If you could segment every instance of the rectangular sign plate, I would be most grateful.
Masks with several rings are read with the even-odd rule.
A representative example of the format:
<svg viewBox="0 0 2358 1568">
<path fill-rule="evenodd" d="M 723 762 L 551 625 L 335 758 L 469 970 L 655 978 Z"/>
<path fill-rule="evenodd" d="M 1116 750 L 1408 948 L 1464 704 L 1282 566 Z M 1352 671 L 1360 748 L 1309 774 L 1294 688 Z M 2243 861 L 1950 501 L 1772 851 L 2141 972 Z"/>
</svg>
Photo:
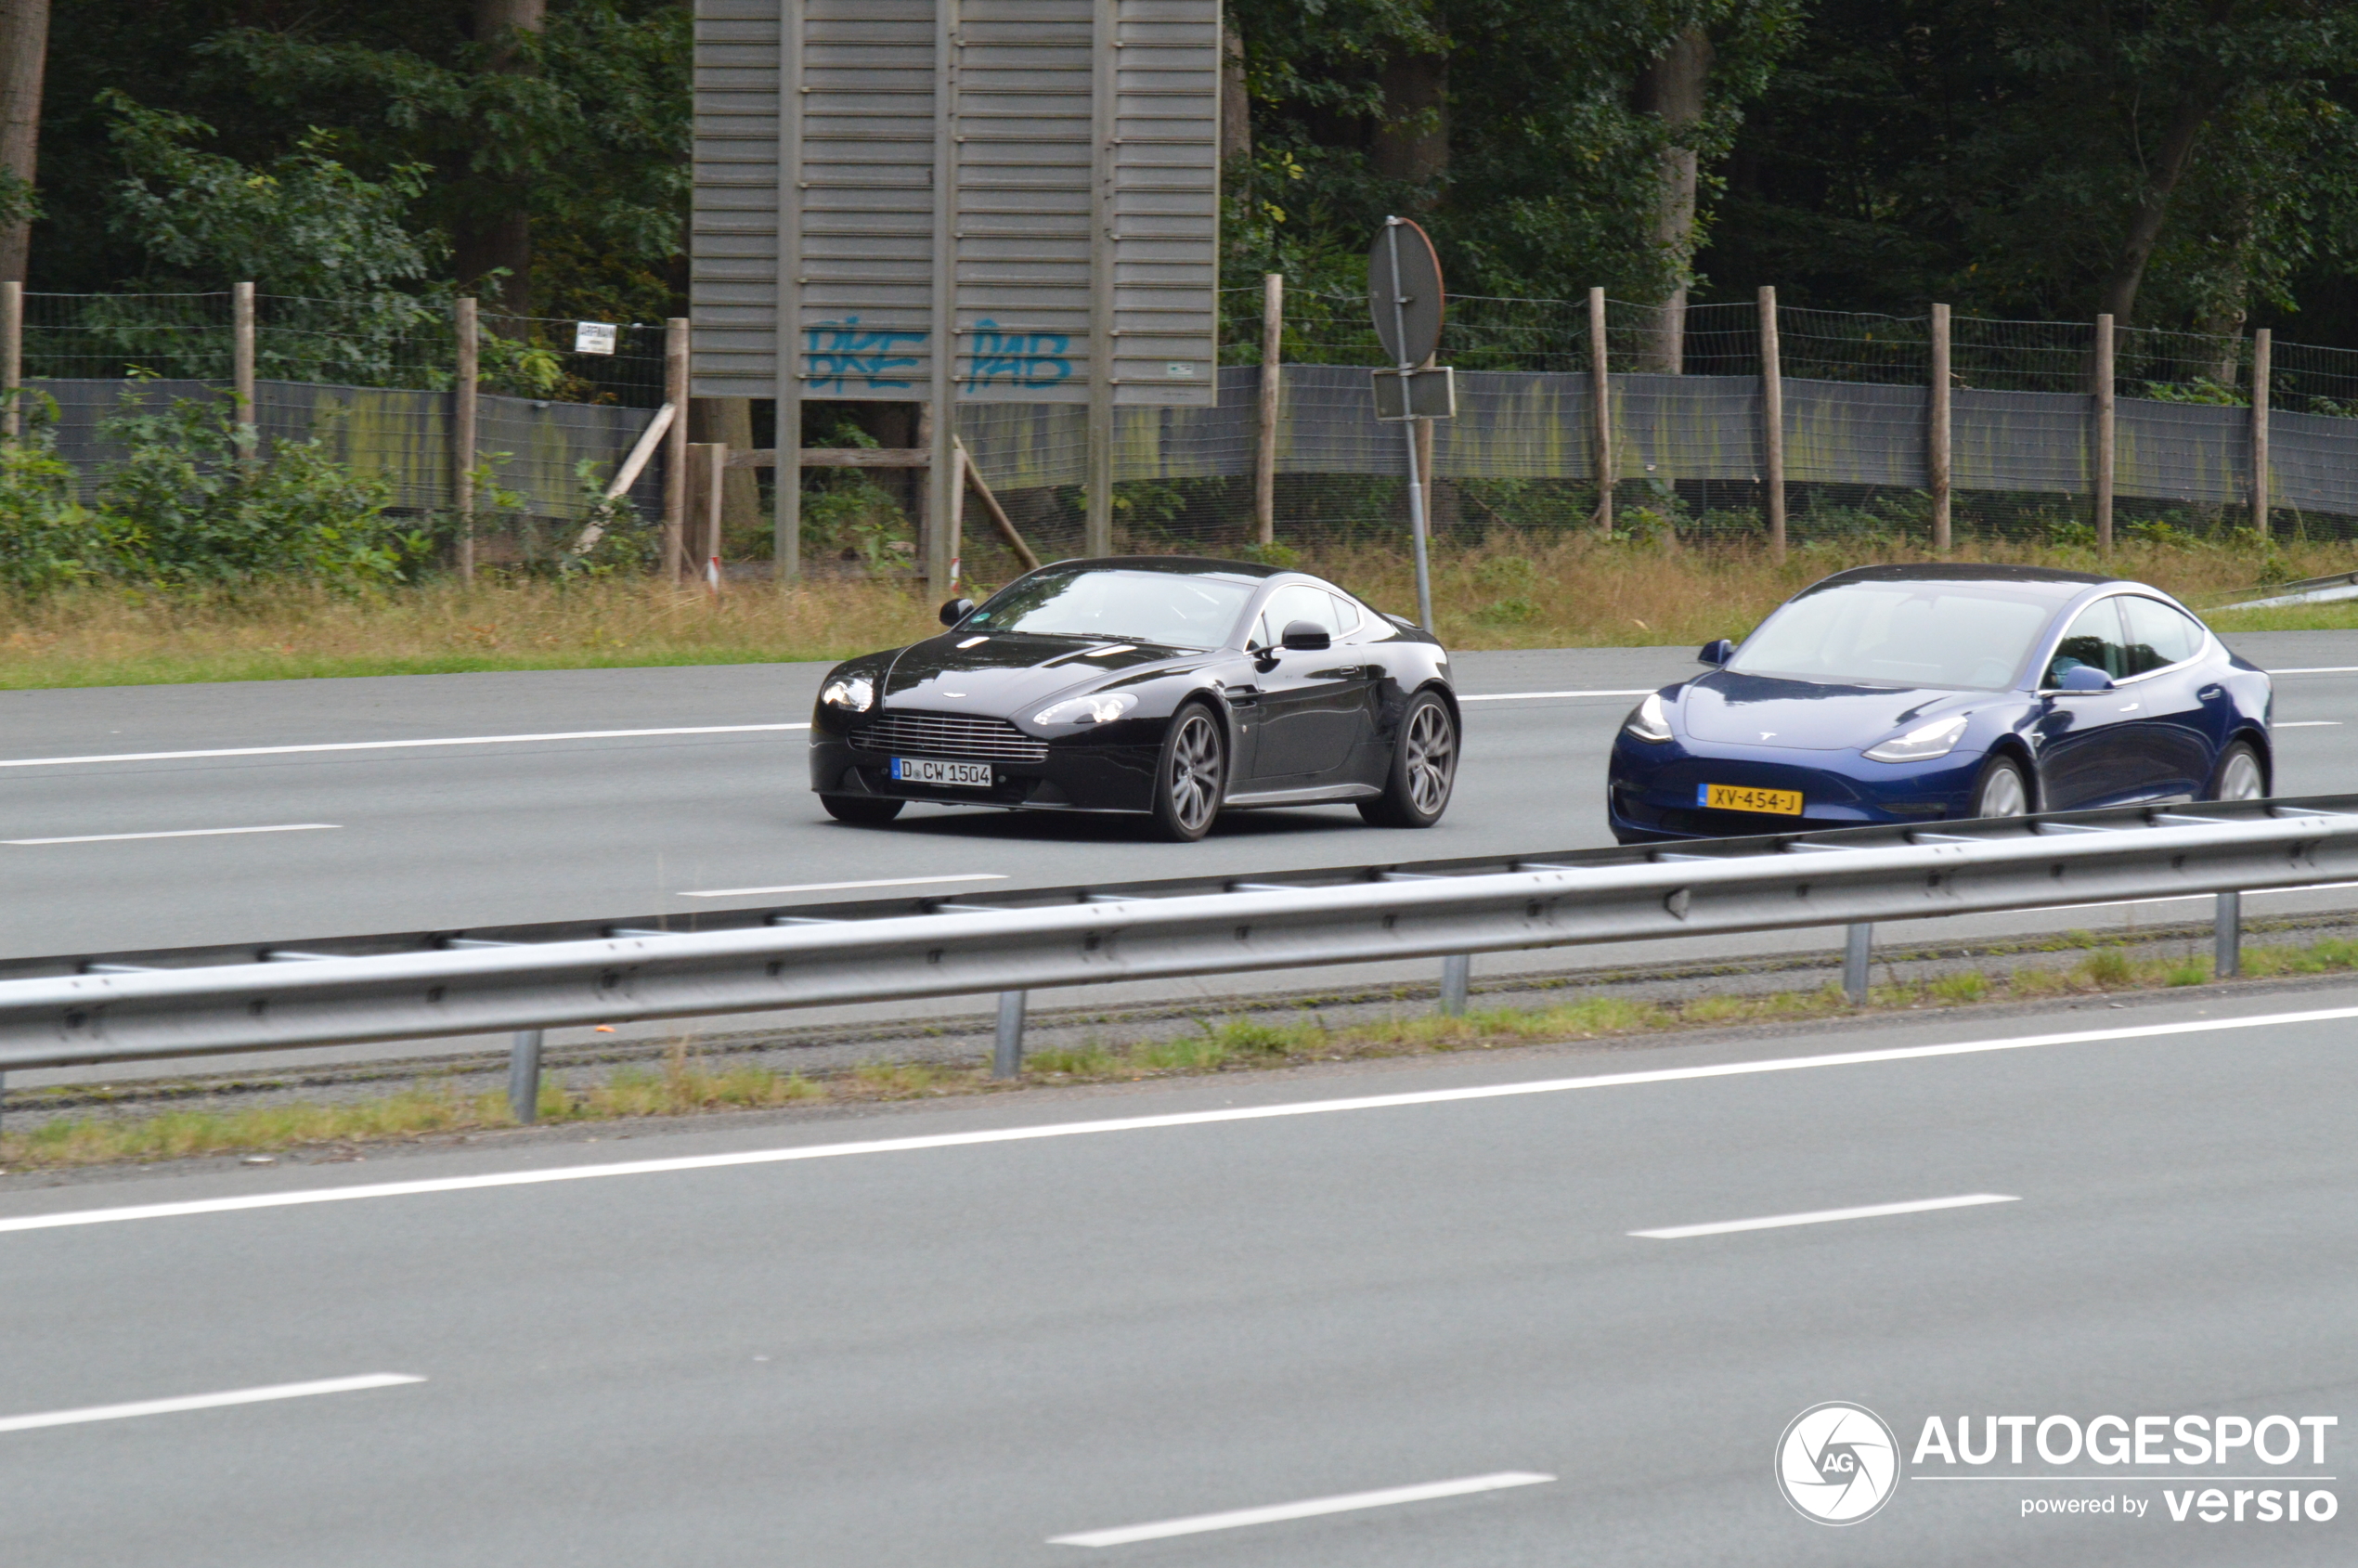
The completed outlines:
<svg viewBox="0 0 2358 1568">
<path fill-rule="evenodd" d="M 1698 784 L 1697 805 L 1701 808 L 1800 816 L 1803 809 L 1802 792 L 1714 784 Z"/>
<path fill-rule="evenodd" d="M 989 764 L 966 763 L 935 759 L 893 758 L 890 761 L 891 777 L 898 782 L 955 787 L 990 788 L 993 782 L 993 770 Z"/>
</svg>

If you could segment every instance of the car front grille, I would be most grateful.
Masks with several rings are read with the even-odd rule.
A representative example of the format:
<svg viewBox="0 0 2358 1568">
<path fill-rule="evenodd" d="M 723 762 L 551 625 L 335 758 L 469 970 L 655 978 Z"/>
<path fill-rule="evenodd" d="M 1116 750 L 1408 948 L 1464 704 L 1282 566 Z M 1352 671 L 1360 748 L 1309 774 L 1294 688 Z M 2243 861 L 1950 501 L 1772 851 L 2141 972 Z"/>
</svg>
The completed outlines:
<svg viewBox="0 0 2358 1568">
<path fill-rule="evenodd" d="M 1025 734 L 1004 719 L 926 713 L 887 711 L 851 734 L 850 745 L 862 751 L 996 761 L 1038 762 L 1046 760 L 1047 743 Z"/>
</svg>

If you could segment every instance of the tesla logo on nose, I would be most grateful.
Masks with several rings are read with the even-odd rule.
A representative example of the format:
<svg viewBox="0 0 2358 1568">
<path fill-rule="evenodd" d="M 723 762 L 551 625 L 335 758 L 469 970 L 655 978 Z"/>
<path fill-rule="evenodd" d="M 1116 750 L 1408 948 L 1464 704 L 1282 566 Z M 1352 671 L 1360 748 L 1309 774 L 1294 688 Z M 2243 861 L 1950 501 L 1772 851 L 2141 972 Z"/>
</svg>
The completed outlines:
<svg viewBox="0 0 2358 1568">
<path fill-rule="evenodd" d="M 1762 732 L 1759 738 L 1764 742 L 1774 737 L 1777 732 Z"/>
</svg>

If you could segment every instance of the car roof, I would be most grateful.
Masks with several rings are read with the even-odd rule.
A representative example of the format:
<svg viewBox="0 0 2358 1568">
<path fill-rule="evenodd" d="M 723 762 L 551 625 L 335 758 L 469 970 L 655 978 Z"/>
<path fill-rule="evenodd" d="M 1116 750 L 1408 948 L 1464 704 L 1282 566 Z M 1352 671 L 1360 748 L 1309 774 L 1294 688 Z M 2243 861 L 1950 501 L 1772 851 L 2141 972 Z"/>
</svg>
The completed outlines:
<svg viewBox="0 0 2358 1568">
<path fill-rule="evenodd" d="M 1048 564 L 1049 570 L 1091 569 L 1154 572 L 1185 576 L 1218 577 L 1254 581 L 1292 574 L 1290 569 L 1252 563 L 1188 556 L 1157 555 L 1068 559 Z"/>
<path fill-rule="evenodd" d="M 1863 582 L 1944 582 L 1975 583 L 2015 590 L 2041 598 L 2062 600 L 2075 597 L 2092 586 L 2127 582 L 2122 578 L 2098 574 L 2035 566 L 1976 563 L 1911 563 L 1861 566 L 1833 574 L 1804 590 L 1811 592 L 1833 587 Z"/>
</svg>

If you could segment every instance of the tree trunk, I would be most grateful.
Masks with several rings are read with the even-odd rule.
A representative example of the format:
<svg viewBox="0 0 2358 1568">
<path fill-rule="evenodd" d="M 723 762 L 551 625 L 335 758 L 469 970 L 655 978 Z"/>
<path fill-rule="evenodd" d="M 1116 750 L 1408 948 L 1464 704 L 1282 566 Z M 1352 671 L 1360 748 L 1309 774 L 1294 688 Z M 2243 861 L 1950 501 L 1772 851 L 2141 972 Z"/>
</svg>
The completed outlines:
<svg viewBox="0 0 2358 1568">
<path fill-rule="evenodd" d="M 456 270 L 463 286 L 497 303 L 499 312 L 518 317 L 531 315 L 530 268 L 532 253 L 528 191 L 519 187 L 496 187 L 485 207 L 457 226 L 454 242 Z M 476 42 L 491 46 L 490 69 L 503 71 L 513 68 L 515 32 L 542 31 L 546 19 L 546 0 L 474 0 L 474 31 Z M 505 279 L 489 278 L 495 270 L 505 270 Z"/>
<path fill-rule="evenodd" d="M 1383 119 L 1376 128 L 1370 153 L 1374 171 L 1384 178 L 1427 188 L 1434 200 L 1447 175 L 1450 153 L 1447 99 L 1449 58 L 1444 54 L 1393 57 L 1382 71 Z"/>
<path fill-rule="evenodd" d="M 1682 33 L 1639 75 L 1635 107 L 1662 121 L 1665 143 L 1661 153 L 1652 236 L 1669 279 L 1639 369 L 1674 375 L 1682 371 L 1684 318 L 1695 242 L 1699 161 L 1691 143 L 1693 127 L 1703 119 L 1714 46 L 1708 34 L 1698 26 Z"/>
<path fill-rule="evenodd" d="M 29 201 L 35 178 L 49 15 L 49 0 L 0 0 L 0 173 L 6 176 L 10 194 Z M 0 281 L 24 281 L 29 253 L 31 219 L 27 214 L 0 225 Z"/>
<path fill-rule="evenodd" d="M 1223 40 L 1219 156 L 1224 166 L 1249 157 L 1251 150 L 1250 102 L 1246 84 L 1246 57 L 1244 40 L 1233 19 L 1224 22 Z"/>
<path fill-rule="evenodd" d="M 2181 182 L 2208 122 L 2224 105 L 2232 85 L 2223 73 L 2215 70 L 2192 81 L 2171 115 L 2159 149 L 2149 163 L 2145 186 L 2097 308 L 2125 327 L 2130 323 L 2144 274 L 2166 223 L 2170 199 Z M 2238 0 L 2210 0 L 2205 8 L 2205 22 L 2215 28 L 2231 20 Z"/>
<path fill-rule="evenodd" d="M 691 397 L 689 409 L 690 441 L 721 444 L 735 451 L 750 450 L 754 445 L 752 399 L 743 397 Z M 758 528 L 761 522 L 757 473 L 749 468 L 723 471 L 722 518 L 724 533 L 741 537 Z M 788 477 L 786 471 L 780 470 L 780 478 Z M 798 463 L 794 476 L 798 477 Z"/>
</svg>

